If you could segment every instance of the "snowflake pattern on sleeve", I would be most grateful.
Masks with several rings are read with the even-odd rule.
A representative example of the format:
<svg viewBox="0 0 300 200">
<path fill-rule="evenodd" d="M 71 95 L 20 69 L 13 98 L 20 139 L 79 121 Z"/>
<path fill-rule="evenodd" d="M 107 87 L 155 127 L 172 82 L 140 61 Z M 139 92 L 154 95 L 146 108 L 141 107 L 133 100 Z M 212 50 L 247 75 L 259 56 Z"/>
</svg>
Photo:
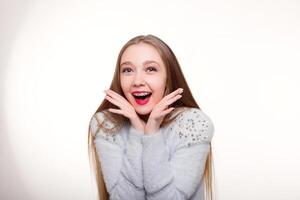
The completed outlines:
<svg viewBox="0 0 300 200">
<path fill-rule="evenodd" d="M 109 129 L 113 127 L 113 124 L 107 120 L 104 119 L 104 114 L 101 112 L 96 112 L 98 113 L 94 114 L 91 120 L 90 124 L 91 130 L 93 134 L 93 136 L 98 137 L 100 137 L 110 142 L 114 143 L 116 140 L 116 135 L 108 132 L 101 131 L 100 126 L 101 123 L 103 123 L 104 128 L 105 128 Z"/>
<path fill-rule="evenodd" d="M 197 108 L 192 108 L 178 115 L 173 126 L 172 125 L 171 130 L 175 130 L 176 135 L 177 133 L 182 142 L 183 140 L 183 145 L 188 147 L 195 144 L 202 143 L 210 143 L 212 139 L 214 131 L 214 127 L 211 119 L 201 110 Z"/>
</svg>

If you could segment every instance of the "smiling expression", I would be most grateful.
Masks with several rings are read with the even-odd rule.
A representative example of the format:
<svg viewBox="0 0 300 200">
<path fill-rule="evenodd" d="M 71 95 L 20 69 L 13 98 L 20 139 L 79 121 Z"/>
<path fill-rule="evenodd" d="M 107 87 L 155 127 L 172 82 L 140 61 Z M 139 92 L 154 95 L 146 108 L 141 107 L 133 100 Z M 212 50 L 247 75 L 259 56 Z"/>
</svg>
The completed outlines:
<svg viewBox="0 0 300 200">
<path fill-rule="evenodd" d="M 144 43 L 140 43 L 131 45 L 125 50 L 121 58 L 120 65 L 120 77 L 121 87 L 123 92 L 127 99 L 135 109 L 138 114 L 144 115 L 149 114 L 152 110 L 155 105 L 163 98 L 164 92 L 166 85 L 166 68 L 157 50 L 152 45 Z M 151 93 L 150 97 L 144 100 L 139 99 L 134 96 L 133 92 L 146 92 Z"/>
</svg>

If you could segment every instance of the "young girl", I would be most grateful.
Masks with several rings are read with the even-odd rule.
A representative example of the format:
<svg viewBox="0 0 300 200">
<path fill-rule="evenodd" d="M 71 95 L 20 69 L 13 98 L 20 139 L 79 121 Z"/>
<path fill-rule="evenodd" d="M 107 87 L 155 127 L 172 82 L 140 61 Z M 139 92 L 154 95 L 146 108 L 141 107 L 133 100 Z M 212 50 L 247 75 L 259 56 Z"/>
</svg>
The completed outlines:
<svg viewBox="0 0 300 200">
<path fill-rule="evenodd" d="M 141 200 L 145 199 L 158 200 L 196 200 L 213 199 L 212 192 L 212 161 L 211 142 L 214 132 L 214 126 L 211 119 L 200 109 L 191 93 L 176 57 L 168 45 L 156 36 L 150 35 L 143 35 L 132 38 L 124 45 L 119 54 L 113 79 L 110 88 L 106 92 L 105 100 L 101 104 L 92 117 L 89 124 L 89 150 L 90 164 L 94 167 L 100 200 Z"/>
</svg>

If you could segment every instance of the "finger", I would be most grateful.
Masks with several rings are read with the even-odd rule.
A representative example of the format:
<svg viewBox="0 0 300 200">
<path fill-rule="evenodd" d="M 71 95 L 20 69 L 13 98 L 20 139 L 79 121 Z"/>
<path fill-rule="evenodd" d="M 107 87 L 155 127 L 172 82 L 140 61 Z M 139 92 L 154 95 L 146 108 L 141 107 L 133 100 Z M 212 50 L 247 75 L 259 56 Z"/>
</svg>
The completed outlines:
<svg viewBox="0 0 300 200">
<path fill-rule="evenodd" d="M 115 92 L 109 89 L 107 90 L 105 90 L 105 91 L 107 95 L 108 96 L 115 100 L 116 101 L 120 103 L 118 105 L 121 109 L 122 104 L 123 106 L 127 106 L 125 105 L 128 104 L 127 100 L 125 100 L 122 96 Z"/>
<path fill-rule="evenodd" d="M 127 103 L 128 103 L 127 100 L 124 99 L 124 97 L 112 90 L 108 89 L 106 92 L 112 97 L 120 101 L 120 102 Z"/>
<path fill-rule="evenodd" d="M 126 117 L 130 119 L 136 114 L 134 109 L 130 103 L 122 96 L 110 89 L 104 91 L 108 94 L 107 95 L 106 99 L 107 99 L 116 105 L 120 108 L 121 108 L 122 112 L 121 114 Z"/>
<path fill-rule="evenodd" d="M 178 95 L 176 96 L 175 96 L 167 101 L 165 105 L 165 106 L 169 106 L 170 105 L 182 97 L 182 95 Z"/>
<path fill-rule="evenodd" d="M 171 94 L 176 96 L 173 96 L 168 99 L 162 99 L 156 106 L 158 109 L 163 110 L 164 110 L 170 105 L 177 100 L 183 96 L 181 95 L 180 95 L 177 93 L 175 93 L 179 91 L 175 91 L 169 94 L 171 95 Z M 178 89 L 181 94 L 182 92 L 182 90 L 179 90 L 182 88 L 180 88 Z"/>
<path fill-rule="evenodd" d="M 123 114 L 122 110 L 118 109 L 109 108 L 108 111 L 119 114 L 122 114 L 123 116 Z"/>
<path fill-rule="evenodd" d="M 165 110 L 165 109 L 169 110 L 167 109 L 172 109 L 172 107 L 170 108 L 167 107 L 169 106 L 174 102 L 181 98 L 182 96 L 183 95 L 178 95 L 169 100 L 165 102 L 160 102 L 159 105 L 156 105 L 156 108 L 158 111 L 159 109 L 162 114 Z"/>
<path fill-rule="evenodd" d="M 111 97 L 107 95 L 106 94 L 105 99 L 106 99 L 115 105 L 121 108 L 122 104 L 116 100 Z"/>
<path fill-rule="evenodd" d="M 164 101 L 167 101 L 177 95 L 177 94 L 181 94 L 183 91 L 183 89 L 182 88 L 178 88 L 178 89 L 172 92 L 164 97 Z"/>
<path fill-rule="evenodd" d="M 174 107 L 170 107 L 172 108 L 167 108 L 169 109 L 165 110 L 161 113 L 163 117 L 165 115 L 166 115 L 175 109 Z"/>
</svg>

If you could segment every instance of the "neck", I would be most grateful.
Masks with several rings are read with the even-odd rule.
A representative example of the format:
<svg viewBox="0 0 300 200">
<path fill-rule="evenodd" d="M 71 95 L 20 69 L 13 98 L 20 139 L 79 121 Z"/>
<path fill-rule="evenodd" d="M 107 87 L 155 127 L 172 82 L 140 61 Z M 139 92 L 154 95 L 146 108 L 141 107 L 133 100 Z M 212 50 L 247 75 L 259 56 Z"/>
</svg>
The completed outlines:
<svg viewBox="0 0 300 200">
<path fill-rule="evenodd" d="M 142 115 L 138 114 L 138 115 L 140 118 L 141 119 L 146 123 L 147 123 L 148 119 L 150 114 L 144 115 Z"/>
</svg>

